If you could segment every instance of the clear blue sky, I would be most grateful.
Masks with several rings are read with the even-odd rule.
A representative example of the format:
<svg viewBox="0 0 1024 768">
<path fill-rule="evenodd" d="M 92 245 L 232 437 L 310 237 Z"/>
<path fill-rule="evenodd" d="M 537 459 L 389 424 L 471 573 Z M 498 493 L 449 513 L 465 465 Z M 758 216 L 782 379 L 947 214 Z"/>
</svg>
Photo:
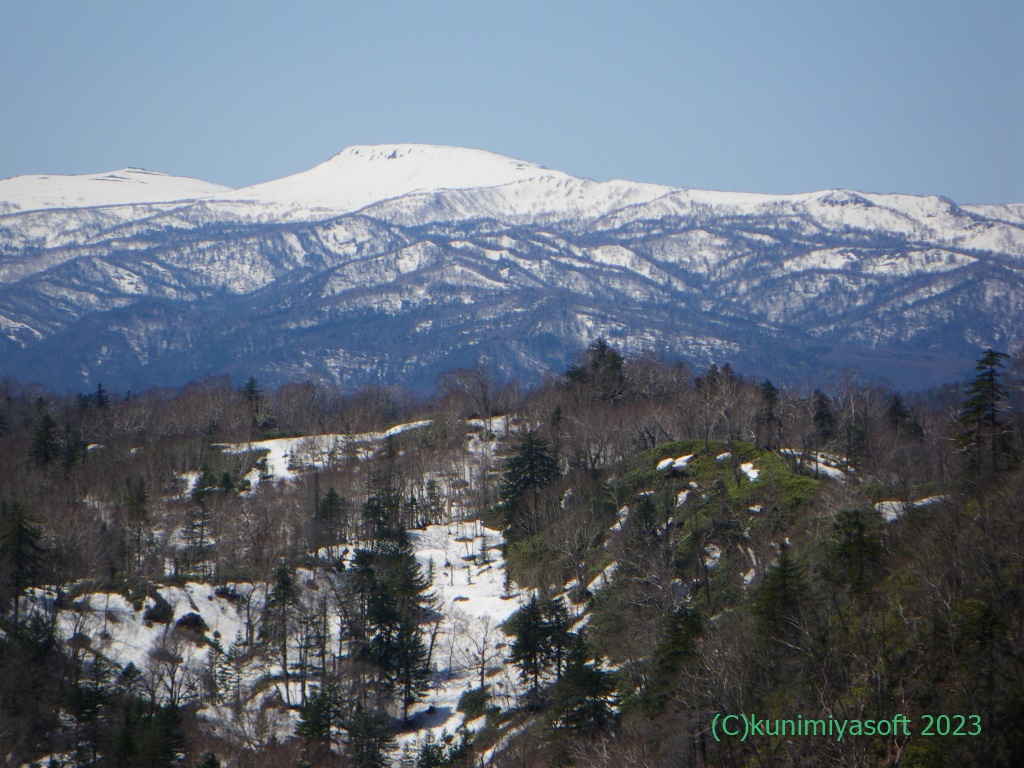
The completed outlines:
<svg viewBox="0 0 1024 768">
<path fill-rule="evenodd" d="M 740 191 L 793 192 L 839 187 L 868 191 L 943 194 L 959 202 L 1024 202 L 1024 4 L 1018 0 L 934 0 L 629 2 L 562 1 L 268 2 L 259 0 L 75 2 L 0 0 L 0 177 L 32 173 L 83 173 L 135 166 L 242 187 L 308 169 L 351 144 L 407 141 L 484 148 L 595 179 L 623 178 L 682 186 Z"/>
</svg>

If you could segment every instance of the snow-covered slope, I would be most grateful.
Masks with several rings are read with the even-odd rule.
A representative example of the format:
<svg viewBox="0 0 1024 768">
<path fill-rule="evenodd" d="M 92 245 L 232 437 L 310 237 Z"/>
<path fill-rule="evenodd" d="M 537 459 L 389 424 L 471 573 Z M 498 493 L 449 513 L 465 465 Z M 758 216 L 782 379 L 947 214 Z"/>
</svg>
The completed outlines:
<svg viewBox="0 0 1024 768">
<path fill-rule="evenodd" d="M 327 211 L 334 213 L 351 212 L 377 202 L 417 192 L 451 189 L 472 189 L 494 187 L 535 178 L 557 179 L 570 178 L 566 174 L 545 169 L 539 165 L 480 150 L 412 144 L 362 145 L 347 148 L 327 161 L 307 171 L 277 180 L 222 194 L 219 199 L 227 201 L 255 202 L 278 207 L 283 211 L 297 214 Z"/>
<path fill-rule="evenodd" d="M 0 180 L 0 213 L 58 208 L 93 207 L 194 200 L 225 192 L 231 188 L 188 177 L 178 177 L 136 168 L 127 168 L 105 173 L 78 175 L 29 175 Z"/>
<path fill-rule="evenodd" d="M 245 189 L 204 194 L 212 185 L 131 171 L 99 177 L 54 177 L 29 196 L 24 178 L 0 182 L 0 365 L 56 386 L 176 383 L 211 372 L 258 375 L 268 383 L 319 377 L 348 385 L 380 380 L 430 387 L 442 371 L 488 359 L 505 374 L 533 382 L 548 368 L 562 369 L 579 348 L 603 334 L 628 353 L 650 350 L 683 356 L 698 365 L 724 361 L 775 378 L 822 376 L 854 365 L 912 387 L 936 384 L 967 373 L 980 347 L 1012 350 L 1024 340 L 1024 206 L 960 206 L 945 198 L 830 190 L 788 196 L 681 189 L 626 181 L 595 182 L 481 150 L 406 144 L 352 147 L 307 172 Z M 20 210 L 41 204 L 102 206 Z"/>
</svg>

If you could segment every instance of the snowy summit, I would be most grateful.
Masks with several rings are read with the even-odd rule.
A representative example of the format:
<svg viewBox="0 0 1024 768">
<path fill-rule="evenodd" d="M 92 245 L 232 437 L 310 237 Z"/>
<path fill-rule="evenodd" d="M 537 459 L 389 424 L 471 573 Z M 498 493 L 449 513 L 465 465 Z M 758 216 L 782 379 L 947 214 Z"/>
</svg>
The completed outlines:
<svg viewBox="0 0 1024 768">
<path fill-rule="evenodd" d="M 228 187 L 188 177 L 178 177 L 136 168 L 127 168 L 104 173 L 77 175 L 29 175 L 0 180 L 0 212 L 21 211 L 60 208 L 77 208 L 182 201 L 190 201 L 229 191 Z"/>
<path fill-rule="evenodd" d="M 489 188 L 541 177 L 567 177 L 564 173 L 548 170 L 539 165 L 483 150 L 415 144 L 385 144 L 350 146 L 327 161 L 307 171 L 273 181 L 245 188 L 219 196 L 225 200 L 275 203 L 344 212 L 354 211 L 371 204 L 417 192 Z"/>
</svg>

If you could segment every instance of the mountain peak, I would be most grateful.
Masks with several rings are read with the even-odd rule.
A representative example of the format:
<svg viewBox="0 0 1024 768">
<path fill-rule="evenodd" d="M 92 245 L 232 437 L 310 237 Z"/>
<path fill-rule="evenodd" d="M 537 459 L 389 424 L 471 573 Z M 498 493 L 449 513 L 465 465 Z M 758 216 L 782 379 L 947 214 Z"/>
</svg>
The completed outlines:
<svg viewBox="0 0 1024 768">
<path fill-rule="evenodd" d="M 567 177 L 562 173 L 546 169 L 539 165 L 483 150 L 422 144 L 351 145 L 323 163 L 307 171 L 274 181 L 249 187 L 224 196 L 233 200 L 244 200 L 347 212 L 357 210 L 373 203 L 413 193 L 438 190 L 491 188 L 540 177 Z"/>
<path fill-rule="evenodd" d="M 188 177 L 179 177 L 132 167 L 112 171 L 92 174 L 70 175 L 29 175 L 0 180 L 0 209 L 6 208 L 15 211 L 139 204 L 192 200 L 228 191 L 227 187 Z"/>
</svg>

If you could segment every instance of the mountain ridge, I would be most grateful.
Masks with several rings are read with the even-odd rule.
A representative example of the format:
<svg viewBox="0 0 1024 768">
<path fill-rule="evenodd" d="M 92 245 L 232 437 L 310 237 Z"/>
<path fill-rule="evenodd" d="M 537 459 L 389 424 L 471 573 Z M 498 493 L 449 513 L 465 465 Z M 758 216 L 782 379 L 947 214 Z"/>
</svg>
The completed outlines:
<svg viewBox="0 0 1024 768">
<path fill-rule="evenodd" d="M 480 150 L 414 144 L 351 147 L 312 169 L 274 182 L 182 200 L 16 211 L 0 215 L 0 368 L 56 386 L 77 388 L 97 381 L 135 388 L 177 379 L 180 373 L 260 374 L 270 382 L 313 377 L 353 386 L 371 382 L 399 382 L 425 390 L 443 369 L 488 360 L 508 375 L 536 382 L 547 369 L 563 370 L 576 350 L 603 334 L 627 351 L 680 355 L 698 366 L 727 361 L 758 375 L 819 379 L 853 365 L 900 386 L 929 386 L 964 375 L 980 345 L 1014 349 L 1024 333 L 1014 321 L 1024 310 L 1024 206 L 961 206 L 941 196 L 884 195 L 837 189 L 783 196 L 692 190 L 622 181 L 596 182 Z"/>
</svg>

